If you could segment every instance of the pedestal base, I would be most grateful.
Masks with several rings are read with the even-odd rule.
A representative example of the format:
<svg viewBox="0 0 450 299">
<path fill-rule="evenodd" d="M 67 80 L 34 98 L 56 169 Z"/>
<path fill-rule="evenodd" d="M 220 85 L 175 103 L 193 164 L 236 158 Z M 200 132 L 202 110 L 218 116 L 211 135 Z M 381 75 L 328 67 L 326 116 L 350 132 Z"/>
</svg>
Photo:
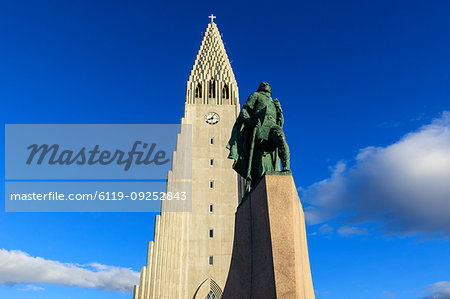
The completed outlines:
<svg viewBox="0 0 450 299">
<path fill-rule="evenodd" d="M 235 218 L 235 233 L 231 265 L 222 299 L 261 299 L 282 298 L 315 299 L 311 275 L 307 245 L 304 215 L 292 175 L 283 175 L 269 174 L 264 176 L 242 204 L 238 207 Z"/>
</svg>

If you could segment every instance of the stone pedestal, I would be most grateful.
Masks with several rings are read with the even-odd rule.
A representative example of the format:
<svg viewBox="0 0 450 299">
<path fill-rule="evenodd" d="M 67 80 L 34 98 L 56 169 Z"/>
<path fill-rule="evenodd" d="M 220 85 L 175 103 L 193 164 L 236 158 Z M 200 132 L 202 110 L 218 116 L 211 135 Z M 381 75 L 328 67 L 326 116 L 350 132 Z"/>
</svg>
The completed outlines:
<svg viewBox="0 0 450 299">
<path fill-rule="evenodd" d="M 263 299 L 282 298 L 311 299 L 315 298 L 310 268 L 306 236 L 304 214 L 292 176 L 278 173 L 266 174 L 242 204 L 238 207 L 235 218 L 235 233 L 231 265 L 222 299 Z"/>
</svg>

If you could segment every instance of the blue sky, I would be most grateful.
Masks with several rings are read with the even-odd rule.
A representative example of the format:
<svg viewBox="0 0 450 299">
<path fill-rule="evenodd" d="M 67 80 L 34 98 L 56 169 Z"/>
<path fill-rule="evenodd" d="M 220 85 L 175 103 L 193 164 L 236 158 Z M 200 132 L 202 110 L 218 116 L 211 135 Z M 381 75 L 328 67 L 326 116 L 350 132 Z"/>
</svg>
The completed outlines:
<svg viewBox="0 0 450 299">
<path fill-rule="evenodd" d="M 241 104 L 263 79 L 271 83 L 274 97 L 279 98 L 285 113 L 285 130 L 291 153 L 295 181 L 304 197 L 312 273 L 318 299 L 405 298 L 450 298 L 450 243 L 448 239 L 450 226 L 445 213 L 450 211 L 449 171 L 450 151 L 450 100 L 450 3 L 446 1 L 308 1 L 277 2 L 97 1 L 0 1 L 0 119 L 5 123 L 178 123 L 183 111 L 185 85 L 210 14 L 214 13 L 239 86 Z M 132 281 L 135 274 L 145 264 L 147 243 L 153 236 L 154 213 L 10 213 L 0 212 L 0 294 L 1 298 L 131 298 L 131 294 L 120 292 L 113 273 L 122 273 Z M 78 283 L 72 285 L 60 280 L 54 284 L 20 283 L 13 277 L 24 277 L 23 268 L 7 269 L 5 263 L 51 265 L 65 272 L 64 263 L 76 264 L 80 271 L 70 272 Z M 107 276 L 99 278 L 94 263 L 111 266 Z M 93 274 L 101 283 L 90 287 L 85 284 Z"/>
</svg>

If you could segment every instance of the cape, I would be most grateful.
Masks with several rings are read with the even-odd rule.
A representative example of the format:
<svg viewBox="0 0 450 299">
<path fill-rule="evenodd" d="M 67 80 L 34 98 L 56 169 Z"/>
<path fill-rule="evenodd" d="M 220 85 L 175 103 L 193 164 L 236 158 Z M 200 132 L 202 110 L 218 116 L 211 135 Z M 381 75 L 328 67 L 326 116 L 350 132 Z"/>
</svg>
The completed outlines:
<svg viewBox="0 0 450 299">
<path fill-rule="evenodd" d="M 251 140 L 253 131 L 253 127 L 245 123 L 239 115 L 233 127 L 231 136 L 229 141 L 226 147 L 230 151 L 228 157 L 230 159 L 234 159 L 233 168 L 239 175 L 246 179 L 252 179 L 247 177 L 248 165 L 250 152 Z"/>
</svg>

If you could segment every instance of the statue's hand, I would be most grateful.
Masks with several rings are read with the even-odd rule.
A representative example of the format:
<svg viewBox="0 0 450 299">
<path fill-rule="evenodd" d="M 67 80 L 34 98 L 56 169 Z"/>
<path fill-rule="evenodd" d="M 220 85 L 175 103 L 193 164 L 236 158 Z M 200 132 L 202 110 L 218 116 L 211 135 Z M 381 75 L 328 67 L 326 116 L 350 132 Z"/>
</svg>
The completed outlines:
<svg viewBox="0 0 450 299">
<path fill-rule="evenodd" d="M 250 125 L 254 127 L 259 128 L 261 125 L 260 119 L 256 117 L 255 117 L 251 119 Z"/>
<path fill-rule="evenodd" d="M 250 118 L 248 123 L 252 126 L 258 128 L 262 125 L 261 124 L 259 117 L 253 116 L 255 117 Z"/>
<path fill-rule="evenodd" d="M 256 124 L 255 126 L 258 130 L 261 126 L 261 122 L 259 118 L 257 118 Z"/>
</svg>

